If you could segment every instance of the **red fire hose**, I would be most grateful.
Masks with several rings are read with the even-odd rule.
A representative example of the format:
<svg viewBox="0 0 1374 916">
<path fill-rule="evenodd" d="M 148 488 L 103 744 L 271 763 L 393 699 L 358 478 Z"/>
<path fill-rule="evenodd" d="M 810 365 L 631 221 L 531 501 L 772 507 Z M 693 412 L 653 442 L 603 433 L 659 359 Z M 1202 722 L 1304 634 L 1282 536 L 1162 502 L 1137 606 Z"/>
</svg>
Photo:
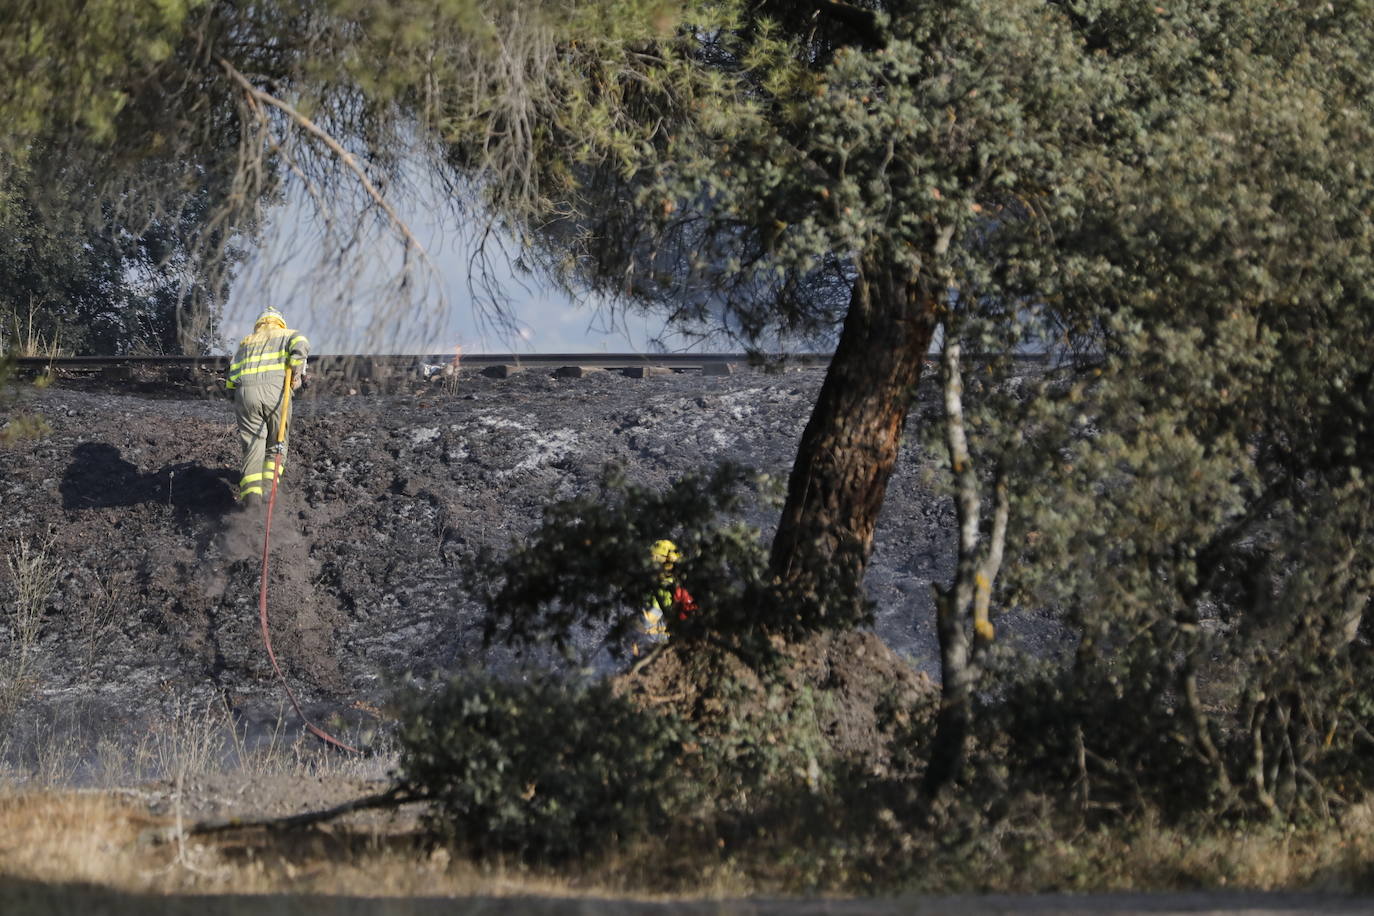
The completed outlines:
<svg viewBox="0 0 1374 916">
<path fill-rule="evenodd" d="M 329 744 L 353 753 L 360 753 L 357 749 L 336 738 L 315 725 L 306 717 L 277 660 L 271 642 L 268 620 L 268 594 L 269 556 L 271 521 L 283 459 L 283 446 L 290 404 L 292 373 L 289 365 L 286 370 L 280 425 L 278 431 L 273 477 L 266 513 L 260 585 L 259 610 L 262 634 L 269 659 L 293 707 L 309 732 Z"/>
</svg>

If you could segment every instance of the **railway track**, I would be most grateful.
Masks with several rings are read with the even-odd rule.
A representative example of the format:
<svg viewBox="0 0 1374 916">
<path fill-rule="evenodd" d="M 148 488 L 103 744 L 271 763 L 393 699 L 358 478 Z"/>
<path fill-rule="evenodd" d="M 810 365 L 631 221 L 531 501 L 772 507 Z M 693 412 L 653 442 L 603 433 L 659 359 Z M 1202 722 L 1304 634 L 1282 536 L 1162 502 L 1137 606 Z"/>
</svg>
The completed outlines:
<svg viewBox="0 0 1374 916">
<path fill-rule="evenodd" d="M 647 354 L 639 353 L 465 354 L 458 358 L 451 354 L 372 355 L 311 355 L 311 366 L 333 371 L 378 369 L 411 370 L 456 367 L 464 371 L 505 365 L 517 368 L 556 368 L 575 365 L 608 370 L 648 367 L 680 371 L 702 370 L 712 366 L 752 364 L 753 357 L 743 353 L 691 353 Z M 174 355 L 124 355 L 120 356 L 84 356 L 18 357 L 13 361 L 20 371 L 33 373 L 54 369 L 77 371 L 98 371 L 108 368 L 174 368 L 210 371 L 225 371 L 231 359 L 226 355 L 178 356 Z M 780 356 L 787 366 L 813 368 L 829 365 L 830 353 L 791 353 Z M 1026 353 L 1017 355 L 1017 361 L 1045 362 L 1045 354 Z M 975 361 L 984 357 L 971 353 L 967 358 Z"/>
<path fill-rule="evenodd" d="M 750 364 L 750 357 L 744 354 L 651 354 L 558 353 L 552 354 L 489 354 L 456 356 L 449 354 L 369 355 L 323 355 L 310 357 L 311 372 L 318 377 L 338 377 L 363 380 L 407 377 L 431 378 L 435 376 L 474 371 L 499 376 L 526 370 L 546 370 L 555 374 L 576 375 L 591 371 L 610 371 L 643 375 L 659 372 L 699 372 L 722 375 Z M 81 356 L 27 357 L 15 359 L 15 369 L 22 378 L 56 372 L 65 375 L 86 375 L 117 379 L 144 373 L 186 378 L 197 375 L 223 375 L 229 366 L 229 356 Z M 822 367 L 829 364 L 830 354 L 803 353 L 786 355 L 787 366 Z"/>
<path fill-rule="evenodd" d="M 618 373 L 635 379 L 675 372 L 726 375 L 755 366 L 755 360 L 745 353 L 669 354 L 554 353 L 550 354 L 493 354 L 465 355 L 456 360 L 453 354 L 357 355 L 323 355 L 310 357 L 310 374 L 315 384 L 330 392 L 359 394 L 382 393 L 428 385 L 471 372 L 502 379 L 525 371 L 544 372 L 558 377 L 575 378 L 601 372 Z M 220 390 L 231 359 L 227 356 L 70 356 L 17 358 L 10 362 L 19 379 L 35 379 L 48 375 L 78 383 L 128 385 L 133 390 L 212 394 Z M 781 356 L 782 365 L 789 368 L 825 368 L 830 362 L 830 353 L 794 353 Z M 1047 363 L 1045 354 L 1020 354 L 1017 363 Z M 979 355 L 969 356 L 969 362 L 978 362 Z"/>
</svg>

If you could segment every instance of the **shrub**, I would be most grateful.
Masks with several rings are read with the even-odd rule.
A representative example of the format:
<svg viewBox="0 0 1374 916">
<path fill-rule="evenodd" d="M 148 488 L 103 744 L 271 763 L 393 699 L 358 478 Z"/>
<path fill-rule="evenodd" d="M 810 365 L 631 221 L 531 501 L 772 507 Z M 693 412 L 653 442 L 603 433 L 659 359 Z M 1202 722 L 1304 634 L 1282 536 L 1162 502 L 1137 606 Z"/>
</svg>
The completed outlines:
<svg viewBox="0 0 1374 916">
<path fill-rule="evenodd" d="M 1122 664 L 1109 670 L 1095 669 L 1068 672 L 1033 663 L 1020 672 L 1006 672 L 1010 682 L 995 696 L 987 697 L 978 712 L 981 765 L 998 784 L 994 794 L 1045 795 L 1095 822 L 1153 809 L 1168 817 L 1207 808 L 1213 801 L 1216 787 L 1207 763 L 1196 754 L 1187 739 L 1185 713 L 1170 692 L 1154 685 L 1140 667 Z"/>
<path fill-rule="evenodd" d="M 457 677 L 434 696 L 415 702 L 400 735 L 402 780 L 433 799 L 432 829 L 480 855 L 509 851 L 528 860 L 555 862 L 597 854 L 619 841 L 664 826 L 682 798 L 678 761 L 686 732 L 675 718 L 644 711 L 614 694 L 608 685 L 578 686 L 548 678 L 525 682 L 506 682 L 480 677 Z"/>
<path fill-rule="evenodd" d="M 501 638 L 515 644 L 551 644 L 566 650 L 577 627 L 608 625 L 608 643 L 613 647 L 624 645 L 641 621 L 639 613 L 660 585 L 661 570 L 651 560 L 649 546 L 661 537 L 673 540 L 682 554 L 675 570 L 676 581 L 692 594 L 700 608 L 684 619 L 666 621 L 674 642 L 724 638 L 734 643 L 756 636 L 762 628 L 784 629 L 789 618 L 767 580 L 767 548 L 755 528 L 739 520 L 748 496 L 767 496 L 768 479 L 728 462 L 706 473 L 687 475 L 662 490 L 631 485 L 615 467 L 606 470 L 598 492 L 553 503 L 545 509 L 542 523 L 502 555 L 487 550 L 467 559 L 464 572 L 471 590 L 481 597 L 487 609 L 487 639 Z"/>
<path fill-rule="evenodd" d="M 50 597 L 62 573 L 61 563 L 53 556 L 51 541 L 40 541 L 35 544 L 26 539 L 15 539 L 5 559 L 4 568 L 11 595 L 6 612 L 10 633 L 10 650 L 0 669 L 4 674 L 10 692 L 21 690 L 29 674 L 31 658 L 36 650 L 43 627 L 43 618 Z"/>
</svg>

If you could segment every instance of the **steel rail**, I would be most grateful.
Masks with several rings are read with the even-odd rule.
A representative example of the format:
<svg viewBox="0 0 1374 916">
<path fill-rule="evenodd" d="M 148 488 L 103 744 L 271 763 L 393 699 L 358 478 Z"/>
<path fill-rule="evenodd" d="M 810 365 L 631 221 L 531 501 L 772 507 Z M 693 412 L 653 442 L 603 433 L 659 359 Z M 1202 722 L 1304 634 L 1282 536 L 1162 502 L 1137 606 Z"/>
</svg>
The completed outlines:
<svg viewBox="0 0 1374 916">
<path fill-rule="evenodd" d="M 506 365 L 515 368 L 557 368 L 568 366 L 608 369 L 655 367 L 676 370 L 689 370 L 722 365 L 753 365 L 754 357 L 743 353 L 682 353 L 660 354 L 626 353 L 477 354 L 457 356 L 450 354 L 325 355 L 312 356 L 309 363 L 318 370 L 348 370 L 364 367 L 416 370 L 457 365 L 459 369 Z M 53 369 L 86 370 L 135 367 L 221 371 L 227 369 L 231 358 L 226 355 L 178 356 L 169 355 L 18 357 L 12 361 L 16 369 L 31 372 Z M 792 353 L 779 355 L 779 360 L 786 365 L 813 368 L 829 366 L 830 353 Z M 1017 361 L 1047 362 L 1047 354 L 1027 353 L 1014 356 Z M 976 362 L 993 356 L 987 354 L 970 354 L 967 358 Z"/>
<path fill-rule="evenodd" d="M 651 366 L 670 368 L 699 368 L 705 365 L 748 363 L 751 358 L 745 354 L 646 354 L 624 353 L 476 354 L 458 356 L 447 354 L 326 355 L 311 356 L 311 365 L 332 367 L 367 364 L 390 368 L 457 365 L 461 368 L 506 365 L 524 367 L 557 367 L 572 365 L 611 369 Z M 227 368 L 231 357 L 222 355 L 187 356 L 145 355 L 21 357 L 14 361 L 19 369 L 97 369 L 110 367 Z M 790 363 L 811 366 L 828 365 L 830 354 L 802 353 L 785 355 L 784 360 Z"/>
</svg>

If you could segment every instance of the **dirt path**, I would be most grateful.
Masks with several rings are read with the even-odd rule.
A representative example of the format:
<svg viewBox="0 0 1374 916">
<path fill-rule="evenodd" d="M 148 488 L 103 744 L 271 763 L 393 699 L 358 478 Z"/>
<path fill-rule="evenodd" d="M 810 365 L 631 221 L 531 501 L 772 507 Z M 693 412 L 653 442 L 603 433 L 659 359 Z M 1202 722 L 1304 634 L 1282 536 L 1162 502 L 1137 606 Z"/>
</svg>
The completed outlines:
<svg viewBox="0 0 1374 916">
<path fill-rule="evenodd" d="M 585 898 L 482 897 L 389 899 L 316 896 L 139 896 L 42 885 L 0 886 L 0 904 L 7 916 L 33 916 L 57 914 L 116 916 L 330 916 L 438 916 L 452 914 L 509 914 L 513 916 L 764 916 L 891 916 L 1010 916 L 1022 914 L 1112 914 L 1118 916 L 1188 914 L 1192 916 L 1287 916 L 1292 913 L 1337 916 L 1374 913 L 1374 899 L 1308 894 L 1274 894 L 1255 892 L 1209 893 L 919 897 L 848 900 L 772 900 L 676 902 L 643 902 Z"/>
</svg>

